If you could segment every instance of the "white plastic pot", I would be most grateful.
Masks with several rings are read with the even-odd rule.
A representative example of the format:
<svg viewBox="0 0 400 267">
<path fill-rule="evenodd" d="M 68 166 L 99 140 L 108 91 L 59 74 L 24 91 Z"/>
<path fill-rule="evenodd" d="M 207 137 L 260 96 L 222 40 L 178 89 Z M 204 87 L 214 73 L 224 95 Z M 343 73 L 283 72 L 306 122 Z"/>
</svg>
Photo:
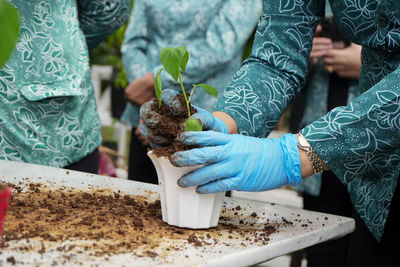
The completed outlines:
<svg viewBox="0 0 400 267">
<path fill-rule="evenodd" d="M 202 165 L 190 167 L 176 167 L 172 165 L 168 158 L 162 157 L 156 157 L 151 150 L 148 154 L 156 169 L 159 183 L 162 214 L 162 220 L 170 225 L 187 228 L 198 229 L 204 229 L 217 226 L 223 203 L 225 192 L 210 194 L 200 194 L 196 192 L 196 186 L 182 188 L 177 184 L 177 180 L 186 174 L 203 166 Z"/>
</svg>

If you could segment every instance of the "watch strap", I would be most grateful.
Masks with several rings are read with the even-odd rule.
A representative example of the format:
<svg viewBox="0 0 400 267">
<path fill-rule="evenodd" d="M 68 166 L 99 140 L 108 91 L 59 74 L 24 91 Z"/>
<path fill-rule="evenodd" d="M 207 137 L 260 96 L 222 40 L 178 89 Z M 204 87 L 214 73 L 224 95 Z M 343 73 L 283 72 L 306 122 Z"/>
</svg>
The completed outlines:
<svg viewBox="0 0 400 267">
<path fill-rule="evenodd" d="M 323 172 L 323 167 L 322 162 L 320 158 L 313 149 L 307 142 L 308 145 L 303 145 L 298 141 L 297 147 L 306 152 L 307 156 L 311 163 L 314 174 L 318 174 Z M 300 134 L 299 133 L 299 138 L 304 138 L 305 142 L 307 140 Z"/>
</svg>

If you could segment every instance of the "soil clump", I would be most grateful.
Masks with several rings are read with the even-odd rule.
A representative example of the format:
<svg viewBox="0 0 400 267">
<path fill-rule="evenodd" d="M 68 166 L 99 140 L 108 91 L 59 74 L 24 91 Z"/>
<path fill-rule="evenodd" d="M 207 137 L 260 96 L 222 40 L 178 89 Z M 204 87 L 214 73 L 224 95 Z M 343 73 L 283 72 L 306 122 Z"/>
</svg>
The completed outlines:
<svg viewBox="0 0 400 267">
<path fill-rule="evenodd" d="M 195 147 L 193 146 L 189 146 L 184 144 L 176 139 L 177 136 L 185 130 L 183 124 L 188 118 L 188 113 L 185 100 L 183 95 L 179 93 L 178 98 L 181 104 L 181 108 L 173 115 L 167 106 L 163 104 L 160 109 L 158 106 L 158 102 L 155 100 L 151 106 L 151 110 L 159 114 L 160 120 L 157 129 L 152 129 L 152 133 L 157 136 L 162 136 L 166 140 L 166 144 L 157 148 L 153 149 L 154 154 L 159 157 L 165 157 L 170 158 L 171 155 L 176 152 L 187 150 Z M 192 106 L 190 106 L 191 115 L 195 114 L 198 111 Z"/>
</svg>

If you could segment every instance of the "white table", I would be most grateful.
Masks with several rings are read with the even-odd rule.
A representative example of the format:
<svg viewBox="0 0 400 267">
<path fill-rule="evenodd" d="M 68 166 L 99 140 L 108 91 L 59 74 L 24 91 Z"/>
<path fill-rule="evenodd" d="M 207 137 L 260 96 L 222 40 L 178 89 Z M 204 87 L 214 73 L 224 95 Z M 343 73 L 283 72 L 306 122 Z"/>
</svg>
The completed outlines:
<svg viewBox="0 0 400 267">
<path fill-rule="evenodd" d="M 190 244 L 184 244 L 188 249 L 184 252 L 170 252 L 166 254 L 161 251 L 170 244 L 168 239 L 156 249 L 159 255 L 165 256 L 157 258 L 135 257 L 130 253 L 121 254 L 109 257 L 107 260 L 101 257 L 96 257 L 83 253 L 78 258 L 70 257 L 68 264 L 73 265 L 81 262 L 85 265 L 124 266 L 152 266 L 156 265 L 171 266 L 247 266 L 259 263 L 331 239 L 343 236 L 353 231 L 355 226 L 354 220 L 349 218 L 308 211 L 301 209 L 242 199 L 225 198 L 225 206 L 222 213 L 225 222 L 238 226 L 240 220 L 250 221 L 261 228 L 267 222 L 282 222 L 282 217 L 294 223 L 279 228 L 279 232 L 272 234 L 267 245 L 256 244 L 242 240 L 230 239 L 228 233 L 222 233 L 216 245 L 208 247 L 197 247 Z M 145 195 L 153 199 L 158 198 L 157 186 L 120 179 L 42 166 L 0 160 L 0 180 L 14 183 L 19 181 L 44 183 L 53 186 L 68 186 L 82 189 L 95 188 L 106 188 L 128 194 L 139 195 Z M 19 264 L 24 265 L 50 266 L 53 261 L 64 255 L 56 250 L 48 252 L 42 255 L 37 252 L 19 252 L 4 248 L 0 255 L 0 265 L 6 263 L 6 259 L 11 256 L 17 259 Z M 237 205 L 241 207 L 240 213 L 235 215 Z M 258 213 L 256 218 L 249 216 L 254 212 Z M 250 231 L 255 231 L 253 227 Z"/>
</svg>

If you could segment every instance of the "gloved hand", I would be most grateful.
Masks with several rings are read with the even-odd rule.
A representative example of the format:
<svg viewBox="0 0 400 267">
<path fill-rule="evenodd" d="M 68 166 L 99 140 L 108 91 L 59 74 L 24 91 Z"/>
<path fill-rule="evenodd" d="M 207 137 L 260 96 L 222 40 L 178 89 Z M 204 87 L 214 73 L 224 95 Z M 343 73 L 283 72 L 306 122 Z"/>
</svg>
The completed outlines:
<svg viewBox="0 0 400 267">
<path fill-rule="evenodd" d="M 185 143 L 204 147 L 175 153 L 171 156 L 171 162 L 177 166 L 191 166 L 201 164 L 207 165 L 185 176 L 178 180 L 178 184 L 183 187 L 190 186 L 197 186 L 198 193 L 212 193 L 232 190 L 247 191 L 263 191 L 281 187 L 285 185 L 294 185 L 302 182 L 300 157 L 298 152 L 296 135 L 291 134 L 287 134 L 280 138 L 258 138 L 241 135 L 231 135 L 211 131 L 201 132 L 185 132 L 178 138 Z"/>
<path fill-rule="evenodd" d="M 141 128 L 141 134 L 148 138 L 152 147 L 156 147 L 165 144 L 165 139 L 157 134 L 154 130 L 159 127 L 160 118 L 159 114 L 151 110 L 150 107 L 156 99 L 143 104 L 140 109 L 140 116 L 143 121 Z M 198 112 L 194 114 L 193 113 L 192 118 L 198 119 L 201 123 L 204 130 L 209 130 L 216 131 L 224 133 L 228 133 L 227 127 L 223 121 L 215 117 L 209 112 L 203 109 L 194 106 Z M 162 99 L 163 105 L 166 105 L 173 114 L 178 114 L 187 113 L 186 106 L 182 106 L 177 96 L 178 92 L 174 90 L 168 89 L 163 90 Z"/>
</svg>

